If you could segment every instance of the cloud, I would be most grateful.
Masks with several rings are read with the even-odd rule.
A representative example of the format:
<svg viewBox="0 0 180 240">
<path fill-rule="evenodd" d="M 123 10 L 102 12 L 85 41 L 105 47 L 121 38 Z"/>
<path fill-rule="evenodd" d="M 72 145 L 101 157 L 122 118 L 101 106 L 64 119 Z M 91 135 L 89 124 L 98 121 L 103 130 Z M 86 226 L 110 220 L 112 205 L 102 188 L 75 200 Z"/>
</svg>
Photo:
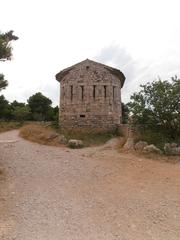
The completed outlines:
<svg viewBox="0 0 180 240">
<path fill-rule="evenodd" d="M 180 71 L 177 70 L 180 69 L 180 64 L 178 60 L 178 56 L 177 52 L 170 51 L 164 52 L 161 59 L 136 59 L 129 53 L 125 47 L 121 47 L 117 45 L 113 44 L 103 48 L 95 57 L 95 61 L 96 60 L 110 66 L 120 69 L 124 74 L 126 78 L 125 84 L 122 90 L 122 102 L 128 102 L 132 94 L 140 89 L 140 85 L 149 82 L 156 80 L 159 77 L 165 80 L 170 80 L 171 77 L 175 75 L 180 75 Z"/>
<path fill-rule="evenodd" d="M 95 60 L 96 60 L 110 66 L 120 69 L 124 74 L 126 78 L 125 84 L 122 91 L 123 95 L 123 101 L 127 102 L 129 99 L 131 93 L 135 90 L 134 85 L 137 81 L 137 76 L 138 76 L 144 72 L 144 67 L 139 64 L 136 60 L 134 60 L 130 53 L 129 54 L 125 47 L 120 47 L 117 45 L 111 45 L 104 48 L 95 56 Z"/>
</svg>

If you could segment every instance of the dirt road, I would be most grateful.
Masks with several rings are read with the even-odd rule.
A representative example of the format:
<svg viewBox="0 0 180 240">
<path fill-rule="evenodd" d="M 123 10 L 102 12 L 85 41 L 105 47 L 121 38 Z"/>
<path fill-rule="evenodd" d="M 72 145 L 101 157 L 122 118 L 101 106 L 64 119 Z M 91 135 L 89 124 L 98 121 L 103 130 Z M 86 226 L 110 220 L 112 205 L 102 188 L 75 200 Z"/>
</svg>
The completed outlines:
<svg viewBox="0 0 180 240">
<path fill-rule="evenodd" d="M 0 185 L 0 240 L 7 240 L 117 240 L 180 240 L 180 164 L 172 164 L 164 162 L 154 161 L 136 157 L 129 154 L 118 153 L 117 151 L 105 147 L 87 148 L 79 150 L 70 150 L 66 148 L 49 147 L 40 145 L 26 141 L 18 137 L 18 131 L 13 131 L 0 134 L 0 163 L 4 168 L 6 172 L 5 181 L 1 180 Z M 5 139 L 7 143 L 2 143 Z"/>
</svg>

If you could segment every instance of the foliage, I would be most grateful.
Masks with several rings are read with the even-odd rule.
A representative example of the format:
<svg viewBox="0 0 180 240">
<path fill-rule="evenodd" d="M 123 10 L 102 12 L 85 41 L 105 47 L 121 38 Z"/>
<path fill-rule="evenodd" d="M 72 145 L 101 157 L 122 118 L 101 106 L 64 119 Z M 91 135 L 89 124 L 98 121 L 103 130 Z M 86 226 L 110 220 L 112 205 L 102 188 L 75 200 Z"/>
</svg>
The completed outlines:
<svg viewBox="0 0 180 240">
<path fill-rule="evenodd" d="M 8 31 L 10 32 L 2 33 L 0 31 L 0 61 L 12 60 L 11 59 L 12 55 L 12 48 L 11 43 L 13 40 L 17 40 L 19 38 L 14 35 L 13 36 L 13 31 Z M 4 79 L 4 75 L 2 74 L 0 74 L 0 91 L 5 88 L 8 84 L 8 82 Z"/>
<path fill-rule="evenodd" d="M 122 123 L 124 124 L 128 123 L 129 111 L 128 105 L 123 103 L 122 104 Z"/>
<path fill-rule="evenodd" d="M 12 54 L 12 49 L 11 42 L 14 40 L 18 40 L 18 37 L 14 35 L 13 36 L 13 32 L 12 30 L 5 33 L 1 33 L 0 31 L 0 60 L 4 61 L 7 60 L 11 60 Z"/>
<path fill-rule="evenodd" d="M 15 100 L 15 101 L 12 102 L 11 105 L 14 110 L 16 107 L 23 107 L 27 104 L 19 102 Z"/>
<path fill-rule="evenodd" d="M 3 132 L 16 129 L 20 128 L 22 125 L 21 123 L 13 121 L 8 122 L 6 121 L 0 121 L 0 133 Z"/>
<path fill-rule="evenodd" d="M 42 121 L 51 120 L 52 114 L 53 111 L 51 106 L 52 102 L 51 100 L 42 94 L 42 93 L 39 92 L 35 94 L 28 99 L 28 103 L 30 108 L 30 110 L 32 114 L 33 120 Z"/>
<path fill-rule="evenodd" d="M 74 139 L 82 140 L 85 147 L 91 146 L 95 146 L 100 145 L 105 143 L 109 140 L 115 137 L 119 136 L 119 135 L 118 131 L 115 130 L 111 132 L 106 132 L 98 131 L 100 132 L 93 131 L 89 131 L 85 132 L 84 130 L 77 130 L 63 131 L 60 129 L 56 131 L 64 135 L 67 140 Z"/>
<path fill-rule="evenodd" d="M 155 132 L 158 126 L 158 130 L 166 136 L 170 136 L 172 139 L 176 139 L 180 132 L 180 80 L 176 76 L 171 78 L 171 81 L 162 81 L 160 78 L 158 81 L 154 81 L 145 85 L 141 85 L 141 89 L 138 93 L 134 93 L 131 97 L 131 101 L 128 105 L 131 112 L 134 124 L 146 125 L 146 129 L 150 129 Z"/>
<path fill-rule="evenodd" d="M 51 102 L 51 100 L 47 98 L 40 93 L 38 93 L 29 98 L 30 100 L 31 98 L 30 104 L 31 102 L 31 107 L 27 104 L 20 102 L 16 101 L 16 100 L 11 103 L 8 102 L 2 94 L 0 97 L 0 121 L 5 120 L 12 121 L 10 120 L 19 121 L 33 120 L 38 121 L 55 121 L 57 126 L 58 118 L 58 114 L 59 110 L 58 106 L 54 107 L 54 108 L 50 106 Z"/>
<path fill-rule="evenodd" d="M 10 120 L 12 117 L 12 111 L 11 107 L 9 103 L 2 94 L 0 97 L 0 119 L 6 120 Z"/>
<path fill-rule="evenodd" d="M 8 84 L 7 80 L 4 79 L 4 75 L 2 74 L 0 74 L 0 91 L 6 88 Z"/>
<path fill-rule="evenodd" d="M 20 136 L 24 138 L 33 142 L 35 142 L 46 145 L 55 146 L 61 146 L 60 142 L 59 144 L 58 134 L 55 132 L 56 131 L 49 126 L 44 125 L 46 124 L 26 124 L 28 125 L 24 125 L 20 130 Z"/>
<path fill-rule="evenodd" d="M 30 117 L 30 111 L 29 106 L 25 105 L 26 106 L 16 106 L 13 111 L 13 113 L 14 119 L 21 122 L 29 119 Z"/>
</svg>

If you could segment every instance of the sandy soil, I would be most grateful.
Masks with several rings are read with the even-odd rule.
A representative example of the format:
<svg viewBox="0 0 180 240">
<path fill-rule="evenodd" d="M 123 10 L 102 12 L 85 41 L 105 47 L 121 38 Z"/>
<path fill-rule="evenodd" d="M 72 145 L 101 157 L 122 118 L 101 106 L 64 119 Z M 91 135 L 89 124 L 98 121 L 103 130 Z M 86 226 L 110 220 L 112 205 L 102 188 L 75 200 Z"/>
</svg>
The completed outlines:
<svg viewBox="0 0 180 240">
<path fill-rule="evenodd" d="M 97 240 L 180 240 L 180 163 L 173 164 L 161 161 L 147 159 L 130 154 L 120 153 L 116 150 L 107 146 L 88 148 L 77 150 L 45 146 L 40 145 L 26 141 L 18 137 L 18 131 L 10 131 L 0 135 L 0 164 L 5 168 L 5 180 L 1 179 L 0 184 L 0 240 L 7 240 Z M 5 139 L 6 143 L 2 143 Z"/>
</svg>

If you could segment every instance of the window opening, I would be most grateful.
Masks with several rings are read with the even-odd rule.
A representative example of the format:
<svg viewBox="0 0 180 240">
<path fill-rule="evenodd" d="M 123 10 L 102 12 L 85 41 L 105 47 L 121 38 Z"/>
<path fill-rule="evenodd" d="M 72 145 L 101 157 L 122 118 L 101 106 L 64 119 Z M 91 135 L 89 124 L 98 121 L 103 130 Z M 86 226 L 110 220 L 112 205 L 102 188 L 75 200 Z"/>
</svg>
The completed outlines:
<svg viewBox="0 0 180 240">
<path fill-rule="evenodd" d="M 71 102 L 73 99 L 73 86 L 71 84 L 70 88 L 71 94 Z"/>
<path fill-rule="evenodd" d="M 107 94 L 107 86 L 104 86 L 104 97 L 106 100 Z"/>
<path fill-rule="evenodd" d="M 96 85 L 93 85 L 93 97 L 95 100 L 96 94 Z"/>
<path fill-rule="evenodd" d="M 81 99 L 84 100 L 84 86 L 81 86 Z"/>
</svg>

